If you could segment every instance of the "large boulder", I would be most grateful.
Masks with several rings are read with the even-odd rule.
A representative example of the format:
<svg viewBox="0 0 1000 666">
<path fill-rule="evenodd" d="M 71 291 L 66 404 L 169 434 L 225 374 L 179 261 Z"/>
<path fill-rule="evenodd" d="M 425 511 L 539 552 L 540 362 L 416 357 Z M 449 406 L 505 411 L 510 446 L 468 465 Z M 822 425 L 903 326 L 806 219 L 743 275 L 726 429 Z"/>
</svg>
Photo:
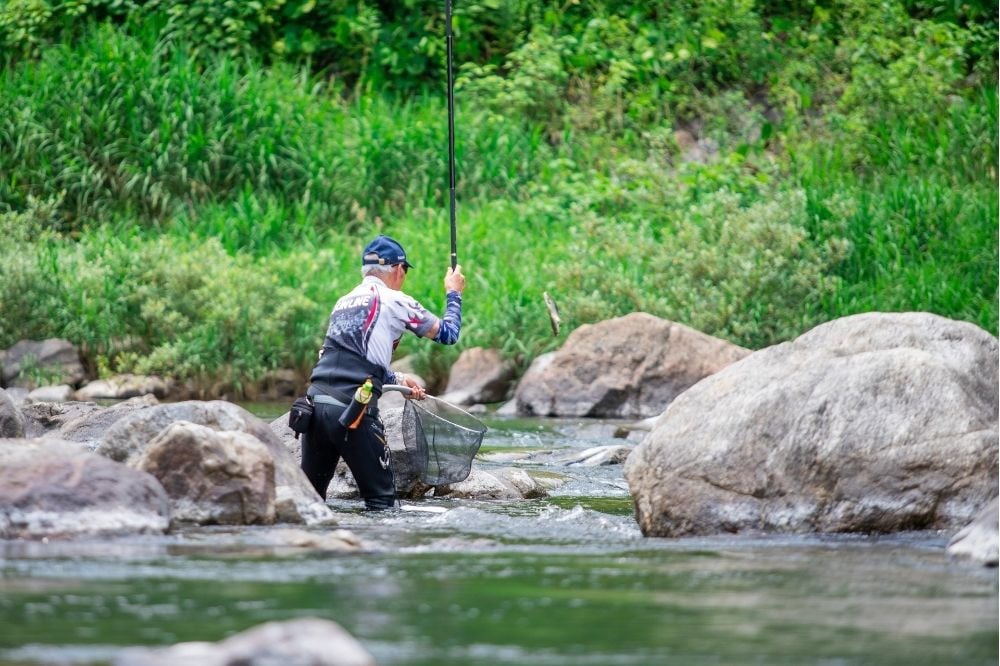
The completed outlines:
<svg viewBox="0 0 1000 666">
<path fill-rule="evenodd" d="M 275 518 L 274 460 L 266 446 L 255 437 L 244 432 L 216 431 L 204 426 L 183 422 L 175 422 L 159 433 L 135 464 L 137 468 L 149 473 L 160 481 L 171 500 L 172 520 L 202 524 L 270 524 Z"/>
<path fill-rule="evenodd" d="M 26 425 L 24 416 L 4 390 L 0 387 L 0 438 L 24 438 Z"/>
<path fill-rule="evenodd" d="M 79 444 L 50 439 L 35 440 L 0 440 L 0 538 L 35 538 L 95 534 L 142 532 L 161 533 L 169 526 L 170 516 L 167 495 L 157 480 L 148 474 L 88 452 Z"/>
<path fill-rule="evenodd" d="M 70 342 L 60 339 L 49 339 L 42 341 L 19 341 L 4 354 L 1 376 L 3 386 L 21 386 L 31 388 L 38 386 L 41 378 L 41 384 L 61 384 L 76 385 L 84 380 L 85 374 L 78 350 Z"/>
<path fill-rule="evenodd" d="M 749 354 L 748 350 L 682 325 L 644 313 L 633 313 L 626 316 L 577 328 L 549 361 L 531 366 L 518 385 L 514 395 L 518 411 L 522 415 L 624 418 L 643 418 L 661 413 L 667 405 L 690 386 Z"/>
<path fill-rule="evenodd" d="M 947 551 L 950 556 L 960 558 L 967 558 L 975 562 L 988 566 L 996 567 L 1000 558 L 1000 501 L 995 497 L 976 517 L 970 524 L 966 526 L 953 536 L 947 547 Z"/>
<path fill-rule="evenodd" d="M 314 490 L 292 454 L 269 426 L 239 406 L 225 401 L 187 401 L 160 405 L 141 410 L 116 421 L 105 433 L 96 451 L 114 460 L 124 461 L 134 465 L 157 435 L 173 423 L 183 421 L 205 426 L 217 431 L 235 431 L 248 433 L 266 445 L 274 461 L 277 520 L 283 522 L 321 523 L 332 520 L 332 513 Z"/>
<path fill-rule="evenodd" d="M 448 383 L 442 398 L 454 404 L 465 405 L 500 402 L 507 398 L 515 377 L 516 369 L 514 362 L 503 358 L 498 350 L 475 347 L 463 351 L 451 368 Z"/>
<path fill-rule="evenodd" d="M 795 340 L 759 351 L 697 384 L 675 400 L 626 462 L 625 470 L 641 530 L 648 536 L 673 536 L 757 529 L 786 531 L 863 532 L 964 526 L 996 492 L 998 480 L 998 339 L 974 325 L 924 313 L 871 313 L 839 319 L 815 328 Z"/>
<path fill-rule="evenodd" d="M 217 643 L 199 642 L 180 643 L 166 648 L 131 648 L 122 651 L 114 662 L 114 666 L 174 666 L 181 663 L 187 666 L 325 666 L 375 666 L 375 660 L 355 638 L 333 621 L 316 618 L 301 618 L 293 620 L 266 623 L 229 637 Z"/>
</svg>

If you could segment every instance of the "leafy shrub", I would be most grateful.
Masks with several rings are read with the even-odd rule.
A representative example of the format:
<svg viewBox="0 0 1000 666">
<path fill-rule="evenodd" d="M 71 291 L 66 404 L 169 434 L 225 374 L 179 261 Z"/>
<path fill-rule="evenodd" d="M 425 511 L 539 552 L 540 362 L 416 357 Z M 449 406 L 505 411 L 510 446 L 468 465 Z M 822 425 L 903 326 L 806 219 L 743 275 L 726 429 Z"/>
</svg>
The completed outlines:
<svg viewBox="0 0 1000 666">
<path fill-rule="evenodd" d="M 213 385 L 239 390 L 260 378 L 266 371 L 278 367 L 299 367 L 315 354 L 321 336 L 324 311 L 296 283 L 296 269 L 328 258 L 321 254 L 293 253 L 270 260 L 228 255 L 217 241 L 156 236 L 147 238 L 104 228 L 76 243 L 56 236 L 16 247 L 5 245 L 0 255 L 0 304 L 6 324 L 15 324 L 7 315 L 22 317 L 15 325 L 1 331 L 0 344 L 8 345 L 16 338 L 67 337 L 80 345 L 93 364 L 108 371 L 151 373 L 198 381 L 203 388 Z"/>
<path fill-rule="evenodd" d="M 806 202 L 802 192 L 776 192 L 767 200 L 744 206 L 734 194 L 721 191 L 705 197 L 700 204 L 678 213 L 661 229 L 645 223 L 636 229 L 588 214 L 571 227 L 570 255 L 586 258 L 558 270 L 559 292 L 571 319 L 581 324 L 638 311 L 646 311 L 755 349 L 792 337 L 817 320 L 819 313 L 810 306 L 837 289 L 838 281 L 827 275 L 847 254 L 849 246 L 845 239 L 834 237 L 821 247 L 812 242 L 806 229 Z"/>
</svg>

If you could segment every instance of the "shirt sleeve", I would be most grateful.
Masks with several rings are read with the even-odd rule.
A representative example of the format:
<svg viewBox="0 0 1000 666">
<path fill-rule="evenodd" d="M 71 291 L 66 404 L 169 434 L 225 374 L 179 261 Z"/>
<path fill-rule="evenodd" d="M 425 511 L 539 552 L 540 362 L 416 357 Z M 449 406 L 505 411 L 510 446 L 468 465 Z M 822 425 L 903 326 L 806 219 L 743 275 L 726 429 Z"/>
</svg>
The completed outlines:
<svg viewBox="0 0 1000 666">
<path fill-rule="evenodd" d="M 425 337 L 438 321 L 437 317 L 426 309 L 417 301 L 408 296 L 404 295 L 397 303 L 398 309 L 398 313 L 405 323 L 405 328 L 420 337 Z"/>
</svg>

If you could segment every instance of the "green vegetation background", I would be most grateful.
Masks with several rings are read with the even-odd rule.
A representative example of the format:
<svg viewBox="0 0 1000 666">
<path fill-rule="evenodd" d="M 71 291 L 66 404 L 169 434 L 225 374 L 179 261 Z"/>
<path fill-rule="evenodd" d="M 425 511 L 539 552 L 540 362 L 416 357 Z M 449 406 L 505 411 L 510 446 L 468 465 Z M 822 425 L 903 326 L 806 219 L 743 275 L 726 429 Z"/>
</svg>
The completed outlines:
<svg viewBox="0 0 1000 666">
<path fill-rule="evenodd" d="M 612 2 L 604 0 L 455 0 L 459 258 L 468 277 L 465 324 L 459 349 L 404 341 L 420 372 L 438 386 L 461 347 L 494 346 L 522 364 L 562 343 L 551 334 L 541 292 L 548 291 L 560 305 L 565 330 L 641 309 L 754 349 L 788 339 L 823 321 L 863 311 L 929 311 L 998 331 L 997 4 L 905 0 Z M 65 337 L 81 346 L 94 373 L 155 373 L 191 380 L 205 392 L 252 392 L 269 369 L 311 367 L 333 300 L 359 280 L 359 251 L 374 233 L 389 233 L 404 243 L 417 266 L 405 288 L 431 309 L 440 309 L 449 250 L 443 2 L 349 0 L 6 0 L 0 17 L 0 350 L 23 338 Z"/>
</svg>

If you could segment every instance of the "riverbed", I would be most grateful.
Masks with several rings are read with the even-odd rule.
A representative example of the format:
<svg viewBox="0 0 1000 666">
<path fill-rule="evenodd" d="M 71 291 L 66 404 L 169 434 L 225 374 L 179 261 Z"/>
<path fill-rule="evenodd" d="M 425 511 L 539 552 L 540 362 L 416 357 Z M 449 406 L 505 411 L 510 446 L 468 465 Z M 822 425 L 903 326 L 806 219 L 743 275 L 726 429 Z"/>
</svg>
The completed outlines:
<svg viewBox="0 0 1000 666">
<path fill-rule="evenodd" d="M 0 664 L 107 664 L 122 647 L 218 639 L 264 622 L 310 616 L 334 619 L 355 636 L 383 665 L 499 664 L 676 664 L 711 665 L 997 664 L 998 657 L 998 570 L 949 559 L 944 552 L 949 533 L 925 532 L 885 535 L 744 535 L 680 539 L 646 539 L 637 529 L 621 465 L 570 468 L 509 461 L 521 453 L 624 443 L 612 436 L 620 423 L 540 419 L 492 420 L 478 466 L 520 465 L 530 472 L 563 477 L 564 483 L 543 499 L 514 501 L 422 500 L 405 503 L 427 511 L 362 512 L 357 501 L 333 500 L 341 524 L 364 542 L 362 553 L 327 552 L 274 544 L 275 527 L 191 527 L 167 535 L 42 542 L 0 542 Z"/>
</svg>

